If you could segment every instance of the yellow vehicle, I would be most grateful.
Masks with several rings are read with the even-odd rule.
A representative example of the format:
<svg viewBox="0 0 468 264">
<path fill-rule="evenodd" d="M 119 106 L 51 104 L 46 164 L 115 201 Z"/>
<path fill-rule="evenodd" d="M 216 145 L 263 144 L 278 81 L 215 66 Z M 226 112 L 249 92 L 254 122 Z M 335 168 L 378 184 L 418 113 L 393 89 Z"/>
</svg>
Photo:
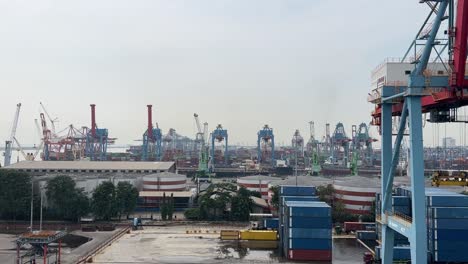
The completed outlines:
<svg viewBox="0 0 468 264">
<path fill-rule="evenodd" d="M 468 180 L 467 176 L 468 174 L 466 171 L 450 170 L 441 170 L 433 173 L 431 185 L 434 186 L 439 187 L 440 185 L 445 186 L 468 186 Z"/>
</svg>

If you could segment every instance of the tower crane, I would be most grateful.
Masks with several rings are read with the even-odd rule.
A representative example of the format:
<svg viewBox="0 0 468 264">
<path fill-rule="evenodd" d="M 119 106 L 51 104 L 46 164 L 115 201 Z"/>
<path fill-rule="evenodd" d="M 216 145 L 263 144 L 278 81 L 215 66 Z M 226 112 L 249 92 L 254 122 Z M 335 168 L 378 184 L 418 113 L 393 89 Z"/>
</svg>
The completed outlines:
<svg viewBox="0 0 468 264">
<path fill-rule="evenodd" d="M 19 117 L 21 107 L 21 103 L 18 103 L 17 106 L 10 134 L 10 136 L 7 141 L 6 139 L 5 145 L 4 162 L 4 166 L 9 166 L 11 163 L 11 159 L 13 146 L 13 142 L 15 138 Z"/>
<path fill-rule="evenodd" d="M 430 6 L 430 12 L 404 57 L 414 48 L 415 52 L 414 58 L 410 63 L 414 66 L 408 75 L 407 84 L 387 83 L 384 78 L 378 87 L 369 95 L 369 102 L 374 103 L 376 107 L 372 114 L 373 124 L 379 126 L 382 139 L 382 154 L 381 179 L 382 187 L 381 212 L 377 217 L 381 219 L 382 227 L 382 264 L 388 264 L 393 263 L 393 252 L 395 231 L 406 237 L 410 240 L 411 263 L 428 263 L 428 256 L 425 186 L 424 175 L 422 113 L 430 113 L 429 122 L 466 122 L 457 116 L 457 108 L 468 105 L 468 81 L 465 70 L 467 59 L 468 21 L 468 0 L 460 0 L 456 3 L 452 0 L 424 0 L 419 2 Z M 411 182 L 411 217 L 404 219 L 393 214 L 392 205 L 392 190 L 395 173 L 402 141 L 407 124 L 407 119 L 409 124 L 409 163 Z M 447 75 L 442 74 L 433 76 L 427 66 L 434 50 L 434 56 L 447 70 Z M 397 134 L 392 147 L 392 116 L 401 116 Z M 441 53 L 448 48 L 448 66 L 441 57 Z M 447 37 L 440 36 L 439 32 L 443 21 L 447 21 L 447 27 L 442 31 Z M 434 14 L 433 22 L 428 22 Z M 419 47 L 423 47 L 419 51 L 415 50 Z M 400 62 L 405 64 L 405 59 Z"/>
</svg>

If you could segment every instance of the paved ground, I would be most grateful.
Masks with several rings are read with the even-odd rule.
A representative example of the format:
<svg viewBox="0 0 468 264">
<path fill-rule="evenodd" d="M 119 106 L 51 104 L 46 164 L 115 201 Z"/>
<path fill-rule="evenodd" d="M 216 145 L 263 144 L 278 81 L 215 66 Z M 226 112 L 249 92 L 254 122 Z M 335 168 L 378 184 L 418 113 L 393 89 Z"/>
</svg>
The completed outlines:
<svg viewBox="0 0 468 264">
<path fill-rule="evenodd" d="M 236 242 L 224 242 L 219 240 L 219 230 L 224 229 L 237 229 L 241 228 L 232 226 L 202 227 L 193 224 L 192 226 L 146 227 L 144 230 L 134 231 L 130 234 L 127 234 L 107 248 L 93 259 L 93 263 L 99 263 L 103 264 L 118 263 L 122 264 L 133 263 L 204 263 L 208 264 L 221 263 L 290 263 L 279 258 L 274 250 L 262 250 L 250 248 Z M 353 264 L 362 263 L 362 255 L 365 249 L 359 246 L 355 240 L 351 239 L 335 239 L 334 244 L 334 249 L 333 264 Z M 195 234 L 191 233 L 187 235 L 187 230 L 197 230 L 202 232 Z"/>
<path fill-rule="evenodd" d="M 0 263 L 11 264 L 15 263 L 15 257 L 16 253 L 15 249 L 15 245 L 14 241 L 16 240 L 16 236 L 14 235 L 4 234 L 0 234 Z"/>
</svg>

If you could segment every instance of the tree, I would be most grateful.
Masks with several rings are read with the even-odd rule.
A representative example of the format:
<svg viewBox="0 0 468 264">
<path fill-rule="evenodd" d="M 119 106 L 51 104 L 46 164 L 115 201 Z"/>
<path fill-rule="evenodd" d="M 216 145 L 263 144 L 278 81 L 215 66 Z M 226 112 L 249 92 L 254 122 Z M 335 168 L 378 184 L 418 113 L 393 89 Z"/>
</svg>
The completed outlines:
<svg viewBox="0 0 468 264">
<path fill-rule="evenodd" d="M 236 196 L 232 197 L 231 202 L 231 219 L 237 221 L 248 221 L 250 216 L 251 209 L 253 204 L 253 202 L 251 198 L 251 192 L 242 186 L 238 191 Z"/>
<path fill-rule="evenodd" d="M 191 209 L 187 209 L 184 213 L 185 218 L 191 220 L 199 220 L 200 218 L 200 209 L 198 208 L 189 208 Z"/>
<path fill-rule="evenodd" d="M 109 181 L 105 181 L 96 187 L 93 193 L 92 198 L 92 210 L 95 216 L 100 219 L 109 220 L 113 217 L 117 215 L 118 211 L 118 208 L 116 204 L 116 192 L 115 187 L 113 183 Z"/>
<path fill-rule="evenodd" d="M 60 219 L 77 219 L 82 216 L 89 212 L 89 200 L 83 190 L 77 188 L 74 180 L 68 176 L 62 175 L 51 179 L 47 181 L 46 193 L 48 200 L 49 206 L 54 216 Z"/>
<path fill-rule="evenodd" d="M 30 212 L 31 186 L 31 177 L 27 173 L 10 170 L 2 169 L 0 172 L 0 214 L 2 218 L 14 219 L 15 220 L 18 218 L 25 219 L 29 216 Z"/>
<path fill-rule="evenodd" d="M 271 201 L 272 206 L 277 210 L 278 210 L 279 206 L 279 186 L 277 185 L 275 186 L 271 186 L 270 189 L 273 193 L 273 195 Z"/>
<path fill-rule="evenodd" d="M 120 219 L 122 214 L 128 215 L 129 214 L 135 210 L 137 204 L 138 194 L 138 190 L 131 183 L 127 182 L 120 182 L 117 184 L 116 191 L 116 198 L 117 210 L 119 215 L 119 219 Z"/>
</svg>

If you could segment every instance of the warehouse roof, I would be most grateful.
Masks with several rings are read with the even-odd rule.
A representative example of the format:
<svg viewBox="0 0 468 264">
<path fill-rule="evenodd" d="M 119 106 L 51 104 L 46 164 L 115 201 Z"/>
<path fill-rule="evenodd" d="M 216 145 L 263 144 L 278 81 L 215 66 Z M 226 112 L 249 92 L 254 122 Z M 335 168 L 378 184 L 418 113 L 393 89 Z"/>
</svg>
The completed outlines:
<svg viewBox="0 0 468 264">
<path fill-rule="evenodd" d="M 174 166 L 175 162 L 146 162 L 124 161 L 20 161 L 4 168 L 28 171 L 45 172 L 76 172 L 81 171 L 104 172 L 152 172 L 165 171 L 170 169 Z"/>
</svg>

